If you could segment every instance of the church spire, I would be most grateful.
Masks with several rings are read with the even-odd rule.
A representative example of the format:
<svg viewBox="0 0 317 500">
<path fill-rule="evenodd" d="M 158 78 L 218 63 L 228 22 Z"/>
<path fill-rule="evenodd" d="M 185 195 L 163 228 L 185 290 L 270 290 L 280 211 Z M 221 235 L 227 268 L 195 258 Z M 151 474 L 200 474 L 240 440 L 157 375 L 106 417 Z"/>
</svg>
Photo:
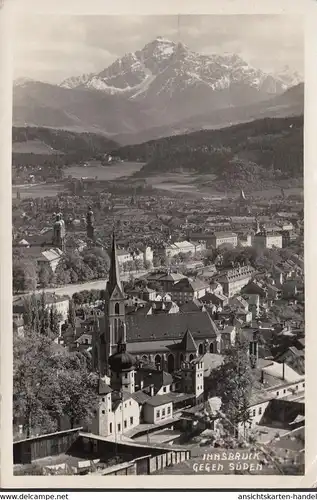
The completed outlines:
<svg viewBox="0 0 317 500">
<path fill-rule="evenodd" d="M 109 277 L 107 285 L 107 290 L 110 296 L 111 296 L 115 288 L 118 287 L 122 293 L 122 287 L 120 279 L 119 263 L 118 262 L 116 244 L 115 233 L 113 230 L 112 243 L 112 247 L 110 257 L 110 264 Z"/>
</svg>

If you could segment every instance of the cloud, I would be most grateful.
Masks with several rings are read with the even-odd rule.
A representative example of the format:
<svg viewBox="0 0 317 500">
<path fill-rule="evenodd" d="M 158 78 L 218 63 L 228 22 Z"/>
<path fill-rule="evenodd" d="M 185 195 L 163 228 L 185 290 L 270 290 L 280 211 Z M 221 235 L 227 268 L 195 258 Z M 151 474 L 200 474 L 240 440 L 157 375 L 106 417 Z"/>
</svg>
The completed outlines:
<svg viewBox="0 0 317 500">
<path fill-rule="evenodd" d="M 268 71 L 274 71 L 289 65 L 292 69 L 303 72 L 303 23 L 296 17 L 277 15 L 229 15 L 219 16 L 212 15 L 178 16 L 51 16 L 35 14 L 16 19 L 14 53 L 15 77 L 25 76 L 46 81 L 58 82 L 69 76 L 90 72 L 98 72 L 126 53 L 140 49 L 158 35 L 165 36 L 175 41 L 181 41 L 195 51 L 209 53 L 235 52 L 252 64 Z"/>
</svg>

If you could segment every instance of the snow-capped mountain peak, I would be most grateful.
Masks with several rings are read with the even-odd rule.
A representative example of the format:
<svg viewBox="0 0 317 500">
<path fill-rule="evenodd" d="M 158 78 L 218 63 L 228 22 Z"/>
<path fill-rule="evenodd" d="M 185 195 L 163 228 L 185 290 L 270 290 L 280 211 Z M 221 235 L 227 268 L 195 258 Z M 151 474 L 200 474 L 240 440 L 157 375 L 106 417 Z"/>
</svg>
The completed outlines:
<svg viewBox="0 0 317 500">
<path fill-rule="evenodd" d="M 191 51 L 187 46 L 180 42 L 175 42 L 162 36 L 157 36 L 140 50 L 126 54 L 99 73 L 66 79 L 60 86 L 68 88 L 82 87 L 100 91 L 113 95 L 124 95 L 131 100 L 155 99 L 159 96 L 165 100 L 191 89 L 198 89 L 204 92 L 208 92 L 227 89 L 245 88 L 244 92 L 251 91 L 258 91 L 258 99 L 265 98 L 265 95 L 281 93 L 291 85 L 291 80 L 286 78 L 287 71 L 280 75 L 272 75 L 252 67 L 237 54 L 201 54 Z"/>
<path fill-rule="evenodd" d="M 78 76 L 71 77 L 64 80 L 60 85 L 62 87 L 70 89 L 86 85 L 94 76 L 94 73 L 87 73 L 89 74 L 85 74 Z"/>
</svg>

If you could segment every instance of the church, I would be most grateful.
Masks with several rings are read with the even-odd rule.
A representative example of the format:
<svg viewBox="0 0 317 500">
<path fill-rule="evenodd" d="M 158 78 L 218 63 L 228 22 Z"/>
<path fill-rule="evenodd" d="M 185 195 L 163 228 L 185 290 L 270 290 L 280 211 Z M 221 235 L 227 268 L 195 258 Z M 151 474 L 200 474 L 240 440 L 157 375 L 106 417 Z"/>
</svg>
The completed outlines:
<svg viewBox="0 0 317 500">
<path fill-rule="evenodd" d="M 172 338 L 166 339 L 164 329 L 157 328 L 157 336 L 163 347 L 165 342 L 174 360 L 173 370 L 167 371 L 168 360 L 161 349 L 161 356 L 155 355 L 156 347 L 152 345 L 145 348 L 146 359 L 131 353 L 129 349 L 132 345 L 138 345 L 142 351 L 142 344 L 133 333 L 133 326 L 126 321 L 125 295 L 121 281 L 116 250 L 115 236 L 113 235 L 112 246 L 110 258 L 111 262 L 109 277 L 106 288 L 105 309 L 103 318 L 96 317 L 92 343 L 93 368 L 99 375 L 98 404 L 91 426 L 91 432 L 105 437 L 132 436 L 136 429 L 147 423 L 153 429 L 175 423 L 182 408 L 199 404 L 204 400 L 204 368 L 203 355 L 199 355 L 197 344 L 192 333 L 187 327 L 181 335 L 181 328 L 185 323 L 176 327 Z M 198 322 L 198 328 L 203 328 Z"/>
<path fill-rule="evenodd" d="M 177 314 L 172 314 L 146 314 L 146 308 L 130 311 L 126 304 L 126 298 L 120 276 L 115 239 L 114 234 L 110 256 L 110 264 L 109 279 L 107 283 L 104 314 L 96 317 L 92 337 L 92 350 L 94 363 L 100 373 L 105 374 L 109 363 L 109 357 L 116 352 L 118 342 L 122 337 L 122 331 L 125 330 L 127 350 L 140 361 L 158 366 L 167 372 L 172 373 L 180 369 L 183 362 L 193 360 L 199 355 L 210 353 L 220 354 L 228 344 L 233 342 L 234 329 L 221 327 L 215 323 L 207 309 L 199 307 L 193 302 L 184 305 Z"/>
</svg>

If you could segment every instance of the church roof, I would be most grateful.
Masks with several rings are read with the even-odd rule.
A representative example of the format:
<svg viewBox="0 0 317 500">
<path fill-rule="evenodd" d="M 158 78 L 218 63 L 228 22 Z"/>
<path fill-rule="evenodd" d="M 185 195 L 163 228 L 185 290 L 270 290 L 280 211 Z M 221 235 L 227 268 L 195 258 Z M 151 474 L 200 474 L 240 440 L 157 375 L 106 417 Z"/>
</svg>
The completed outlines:
<svg viewBox="0 0 317 500">
<path fill-rule="evenodd" d="M 107 291 L 109 296 L 113 296 L 113 293 L 116 289 L 116 293 L 120 295 L 120 291 L 123 297 L 122 285 L 120 280 L 119 263 L 118 265 L 117 250 L 116 245 L 115 234 L 113 233 L 112 243 L 112 247 L 110 255 L 110 263 L 109 278 L 107 284 Z"/>
<path fill-rule="evenodd" d="M 189 329 L 187 329 L 185 333 L 183 338 L 178 347 L 179 350 L 186 352 L 196 352 L 197 350 L 197 345 L 194 340 L 192 335 Z"/>
<path fill-rule="evenodd" d="M 218 329 L 214 322 L 206 312 L 200 311 L 187 313 L 180 314 L 180 313 L 161 315 L 158 317 L 155 315 L 148 315 L 148 316 L 131 314 L 126 317 L 127 339 L 127 343 L 160 340 L 175 340 L 179 339 L 181 341 L 187 329 L 190 330 L 195 340 L 199 339 L 214 338 L 218 333 Z M 104 316 L 98 318 L 100 322 L 100 331 L 104 331 Z"/>
</svg>

